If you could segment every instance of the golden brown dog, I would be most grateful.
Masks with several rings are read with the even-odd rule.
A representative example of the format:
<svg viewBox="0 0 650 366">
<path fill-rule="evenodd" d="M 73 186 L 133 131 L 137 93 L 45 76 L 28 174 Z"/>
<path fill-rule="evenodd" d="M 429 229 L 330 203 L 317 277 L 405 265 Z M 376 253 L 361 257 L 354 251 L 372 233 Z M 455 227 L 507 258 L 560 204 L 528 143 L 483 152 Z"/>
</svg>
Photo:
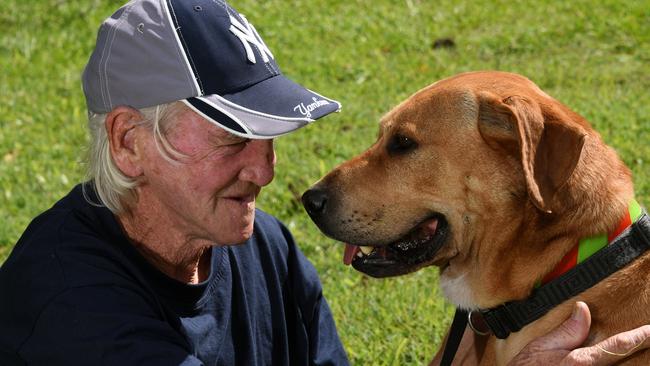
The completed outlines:
<svg viewBox="0 0 650 366">
<path fill-rule="evenodd" d="M 548 95 L 526 78 L 515 74 L 499 72 L 472 72 L 445 79 L 421 90 L 393 109 L 382 119 L 378 139 L 367 151 L 336 168 L 304 194 L 303 202 L 312 219 L 326 235 L 346 243 L 344 260 L 360 271 L 376 277 L 402 275 L 433 264 L 440 268 L 440 284 L 447 298 L 457 306 L 468 309 L 484 309 L 529 296 L 539 281 L 551 272 L 580 239 L 612 232 L 626 213 L 634 194 L 630 171 L 585 119 Z M 568 317 L 576 300 L 583 300 L 590 306 L 593 321 L 588 343 L 593 344 L 612 335 L 647 323 L 650 319 L 650 255 L 644 254 L 625 267 L 579 295 L 556 307 L 541 318 L 503 340 L 491 338 L 481 364 L 505 364 L 531 340 L 547 332 Z M 650 365 L 650 352 L 641 352 L 626 361 L 631 364 Z"/>
</svg>

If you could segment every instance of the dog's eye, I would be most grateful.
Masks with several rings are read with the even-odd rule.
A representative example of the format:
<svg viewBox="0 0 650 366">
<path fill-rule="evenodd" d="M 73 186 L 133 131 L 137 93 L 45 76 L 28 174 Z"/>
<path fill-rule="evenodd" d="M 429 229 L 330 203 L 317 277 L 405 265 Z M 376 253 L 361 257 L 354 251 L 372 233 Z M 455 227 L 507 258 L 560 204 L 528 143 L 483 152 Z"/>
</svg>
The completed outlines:
<svg viewBox="0 0 650 366">
<path fill-rule="evenodd" d="M 387 151 L 388 149 L 389 154 L 404 154 L 414 150 L 418 146 L 416 142 L 412 139 L 403 135 L 397 134 L 392 136 L 387 146 Z"/>
</svg>

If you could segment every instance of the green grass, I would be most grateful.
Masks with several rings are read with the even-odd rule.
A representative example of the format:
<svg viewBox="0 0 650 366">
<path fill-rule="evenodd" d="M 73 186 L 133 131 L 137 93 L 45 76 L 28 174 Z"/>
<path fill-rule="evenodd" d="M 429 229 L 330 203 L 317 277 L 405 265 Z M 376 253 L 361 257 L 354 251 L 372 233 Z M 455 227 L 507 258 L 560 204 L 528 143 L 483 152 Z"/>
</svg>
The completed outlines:
<svg viewBox="0 0 650 366">
<path fill-rule="evenodd" d="M 479 2 L 443 0 L 338 0 L 320 1 L 242 0 L 235 3 L 264 37 L 285 74 L 319 92 L 344 102 L 343 112 L 277 141 L 278 161 L 276 180 L 262 194 L 260 206 L 285 221 L 320 273 L 342 337 L 354 365 L 409 365 L 426 363 L 434 353 L 454 309 L 440 298 L 435 268 L 401 278 L 377 280 L 367 278 L 342 265 L 342 246 L 320 235 L 304 213 L 298 200 L 300 194 L 326 171 L 363 150 L 375 139 L 378 119 L 394 105 L 417 90 L 438 79 L 468 70 L 495 69 L 521 73 L 592 122 L 610 145 L 614 146 L 634 173 L 638 201 L 650 205 L 650 5 L 650 1 L 520 1 L 490 0 Z M 122 1 L 58 0 L 3 0 L 0 5 L 0 259 L 1 262 L 31 219 L 52 204 L 83 178 L 83 157 L 86 138 L 84 101 L 79 76 L 92 48 L 98 24 L 118 6 Z M 433 49 L 434 40 L 444 37 L 454 38 L 455 49 Z"/>
</svg>

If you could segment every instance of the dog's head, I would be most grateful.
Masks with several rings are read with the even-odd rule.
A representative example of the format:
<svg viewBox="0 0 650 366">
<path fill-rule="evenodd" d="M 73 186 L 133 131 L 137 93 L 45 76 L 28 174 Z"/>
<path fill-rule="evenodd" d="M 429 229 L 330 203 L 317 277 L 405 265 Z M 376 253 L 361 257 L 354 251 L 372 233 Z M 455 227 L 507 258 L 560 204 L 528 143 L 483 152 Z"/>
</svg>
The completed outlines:
<svg viewBox="0 0 650 366">
<path fill-rule="evenodd" d="M 432 264 L 440 266 L 443 278 L 448 267 L 455 267 L 456 278 L 471 271 L 480 272 L 480 267 L 496 268 L 504 257 L 493 253 L 526 249 L 510 247 L 516 238 L 526 240 L 521 223 L 527 220 L 541 224 L 556 212 L 561 212 L 569 202 L 563 191 L 581 158 L 586 135 L 595 134 L 586 121 L 546 94 L 528 79 L 514 74 L 498 72 L 476 72 L 463 74 L 438 82 L 418 92 L 392 110 L 382 119 L 378 139 L 369 149 L 330 172 L 303 195 L 304 207 L 322 232 L 335 239 L 346 243 L 345 261 L 356 269 L 374 277 L 395 276 L 411 272 Z"/>
</svg>

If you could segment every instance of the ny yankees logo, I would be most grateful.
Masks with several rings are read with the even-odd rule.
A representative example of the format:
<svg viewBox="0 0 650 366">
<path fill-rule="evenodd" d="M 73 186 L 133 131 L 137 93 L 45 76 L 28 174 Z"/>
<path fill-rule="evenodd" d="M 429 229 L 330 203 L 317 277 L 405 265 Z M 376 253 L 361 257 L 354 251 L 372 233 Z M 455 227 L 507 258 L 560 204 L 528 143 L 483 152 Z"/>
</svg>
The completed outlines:
<svg viewBox="0 0 650 366">
<path fill-rule="evenodd" d="M 269 58 L 274 58 L 272 54 L 255 29 L 247 20 L 244 16 L 240 14 L 243 24 L 231 15 L 229 15 L 231 23 L 229 30 L 241 41 L 245 49 L 248 61 L 254 64 L 256 63 L 256 58 L 251 48 L 251 44 L 256 46 L 261 55 L 264 62 L 266 63 L 270 61 Z"/>
</svg>

